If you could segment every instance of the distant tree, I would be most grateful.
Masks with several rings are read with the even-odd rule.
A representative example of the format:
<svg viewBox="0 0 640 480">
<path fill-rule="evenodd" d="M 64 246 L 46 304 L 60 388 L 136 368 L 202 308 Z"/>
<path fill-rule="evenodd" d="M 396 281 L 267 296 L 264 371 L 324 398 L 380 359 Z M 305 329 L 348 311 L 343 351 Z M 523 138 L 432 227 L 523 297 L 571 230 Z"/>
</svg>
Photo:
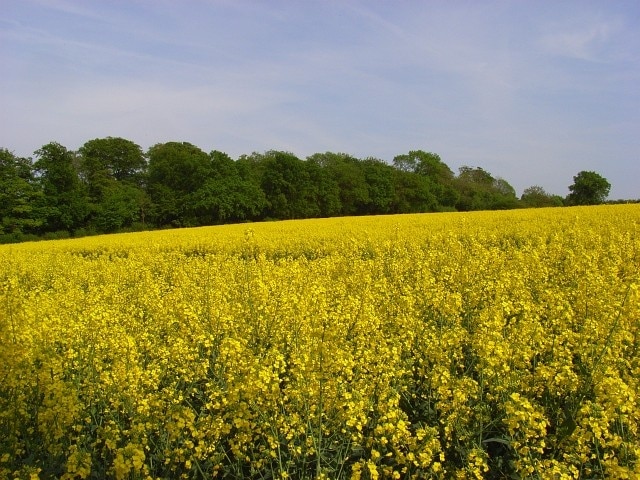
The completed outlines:
<svg viewBox="0 0 640 480">
<path fill-rule="evenodd" d="M 291 153 L 279 151 L 269 151 L 264 154 L 262 161 L 262 169 L 261 186 L 268 203 L 267 215 L 272 218 L 285 219 L 319 217 L 320 211 L 317 200 L 317 187 L 312 183 L 306 163 Z"/>
<path fill-rule="evenodd" d="M 80 155 L 80 175 L 89 186 L 89 194 L 100 194 L 93 190 L 99 189 L 107 180 L 113 180 L 135 184 L 140 184 L 141 176 L 146 167 L 146 161 L 141 147 L 129 140 L 115 137 L 106 137 L 108 138 L 94 139 L 87 142 L 77 151 Z"/>
<path fill-rule="evenodd" d="M 393 162 L 393 166 L 397 169 L 403 172 L 410 173 L 416 173 L 418 166 L 419 162 L 417 157 L 410 152 L 409 154 L 398 155 L 394 157 Z"/>
<path fill-rule="evenodd" d="M 519 202 L 514 188 L 503 178 L 496 178 L 493 183 L 492 188 L 494 195 L 491 209 L 503 210 L 506 209 L 511 209 L 519 207 Z"/>
<path fill-rule="evenodd" d="M 341 215 L 361 215 L 367 213 L 370 201 L 369 190 L 364 168 L 362 162 L 358 159 L 350 155 L 342 153 L 327 152 L 323 153 L 317 153 L 310 156 L 309 160 L 316 163 L 325 169 L 338 187 L 340 197 Z"/>
<path fill-rule="evenodd" d="M 145 224 L 145 210 L 148 209 L 150 201 L 146 193 L 141 189 L 129 183 L 114 181 L 103 189 L 102 196 L 102 201 L 98 204 L 92 205 L 92 216 L 89 224 L 90 228 L 101 233 L 109 233 L 116 232 L 124 228 L 130 227 L 137 223 Z"/>
<path fill-rule="evenodd" d="M 459 198 L 455 208 L 460 211 L 481 210 L 490 208 L 490 199 L 489 191 L 495 179 L 487 172 L 481 168 L 474 168 L 467 166 L 462 166 L 459 170 L 459 174 L 456 179 L 456 187 L 459 194 Z"/>
<path fill-rule="evenodd" d="M 227 219 L 221 218 L 220 221 L 238 221 L 258 219 L 266 207 L 266 198 L 258 183 L 253 182 L 251 177 L 247 172 L 243 173 L 237 162 L 234 161 L 225 153 L 213 150 L 210 154 L 213 179 L 224 178 L 228 179 L 226 187 L 231 192 L 227 199 L 233 203 L 233 209 L 231 209 L 231 213 Z"/>
<path fill-rule="evenodd" d="M 86 189 L 80 181 L 75 165 L 76 161 L 75 154 L 56 142 L 50 142 L 35 152 L 37 160 L 34 164 L 35 177 L 43 193 L 43 214 L 46 220 L 44 227 L 47 231 L 59 231 L 63 230 L 70 231 L 84 226 L 84 222 L 89 212 L 89 201 Z"/>
<path fill-rule="evenodd" d="M 574 183 L 568 187 L 571 193 L 567 196 L 567 203 L 570 205 L 594 205 L 603 203 L 606 199 L 610 191 L 611 185 L 606 179 L 597 173 L 592 171 L 582 171 L 573 177 Z"/>
<path fill-rule="evenodd" d="M 426 152 L 421 150 L 412 150 L 406 154 L 394 156 L 393 163 L 396 168 L 403 171 L 416 173 L 430 177 L 439 182 L 451 181 L 454 177 L 453 171 L 443 162 L 438 154 L 430 152 Z"/>
<path fill-rule="evenodd" d="M 400 170 L 396 170 L 394 177 L 394 199 L 392 205 L 392 213 L 410 213 L 429 212 L 438 210 L 439 206 L 438 201 L 434 193 L 434 185 L 431 179 L 420 174 Z"/>
<path fill-rule="evenodd" d="M 395 195 L 394 188 L 394 168 L 382 161 L 375 158 L 367 158 L 361 162 L 365 180 L 367 185 L 369 202 L 366 205 L 363 213 L 372 214 L 385 214 L 391 211 Z"/>
<path fill-rule="evenodd" d="M 227 154 L 219 151 L 212 151 L 209 155 L 211 163 L 211 174 L 200 188 L 188 197 L 195 211 L 200 224 L 215 224 L 252 219 L 257 219 L 266 205 L 266 199 L 259 185 L 241 176 L 238 166 Z"/>
<path fill-rule="evenodd" d="M 38 207 L 42 202 L 42 192 L 36 188 L 33 175 L 33 169 L 30 159 L 18 157 L 6 149 L 0 149 L 0 235 L 18 235 L 35 232 L 44 222 Z"/>
<path fill-rule="evenodd" d="M 399 170 L 408 173 L 415 173 L 429 178 L 430 182 L 430 188 L 437 201 L 436 209 L 451 209 L 455 206 L 459 199 L 459 195 L 454 186 L 454 180 L 455 176 L 452 170 L 443 162 L 438 154 L 419 150 L 414 150 L 405 154 L 394 157 L 393 164 Z"/>
<path fill-rule="evenodd" d="M 518 200 L 515 193 L 515 189 L 505 180 L 500 178 L 494 178 L 490 173 L 479 167 L 475 168 L 464 166 L 459 169 L 459 174 L 454 183 L 456 186 L 460 196 L 455 208 L 461 211 L 476 210 L 487 210 L 516 208 L 518 205 Z"/>
<path fill-rule="evenodd" d="M 340 196 L 340 190 L 336 181 L 327 169 L 311 158 L 307 158 L 306 165 L 310 181 L 315 185 L 316 197 L 316 201 L 319 208 L 319 216 L 324 217 L 330 217 L 340 215 L 342 207 Z"/>
<path fill-rule="evenodd" d="M 198 220 L 195 210 L 197 206 L 190 201 L 190 196 L 204 185 L 211 174 L 211 163 L 209 155 L 196 146 L 186 142 L 168 142 L 163 144 L 157 144 L 151 147 L 148 152 L 149 161 L 147 179 L 147 189 L 152 202 L 153 215 L 155 223 L 159 226 L 168 225 L 181 226 L 198 225 Z"/>
<path fill-rule="evenodd" d="M 311 172 L 306 162 L 289 152 L 271 150 L 264 153 L 255 152 L 250 155 L 241 156 L 237 163 L 242 176 L 248 178 L 257 185 L 262 191 L 266 200 L 266 204 L 263 213 L 263 218 L 280 219 L 306 218 L 319 216 L 321 212 L 318 200 L 319 191 L 318 186 L 312 181 Z"/>
<path fill-rule="evenodd" d="M 556 195 L 549 194 L 540 186 L 535 185 L 525 189 L 522 194 L 520 200 L 523 207 L 528 208 L 553 207 L 564 205 L 562 198 Z"/>
<path fill-rule="evenodd" d="M 91 203 L 91 213 L 88 221 L 92 228 L 100 232 L 112 232 L 140 221 L 144 224 L 145 206 L 149 204 L 149 200 L 142 188 L 144 174 L 146 167 L 146 160 L 141 148 L 137 144 L 122 138 L 107 137 L 88 141 L 78 150 L 80 178 L 86 183 Z"/>
</svg>

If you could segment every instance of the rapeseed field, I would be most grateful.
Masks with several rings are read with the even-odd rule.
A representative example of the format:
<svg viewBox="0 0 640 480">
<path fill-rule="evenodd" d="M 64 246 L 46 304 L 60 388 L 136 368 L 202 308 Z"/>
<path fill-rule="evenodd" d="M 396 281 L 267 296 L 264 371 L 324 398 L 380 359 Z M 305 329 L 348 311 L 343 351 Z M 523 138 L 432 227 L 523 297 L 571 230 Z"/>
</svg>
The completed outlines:
<svg viewBox="0 0 640 480">
<path fill-rule="evenodd" d="M 254 479 L 511 478 L 640 478 L 640 206 L 629 205 L 494 212 L 430 214 L 311 220 L 199 228 L 0 246 L 0 478 L 250 478 Z"/>
</svg>

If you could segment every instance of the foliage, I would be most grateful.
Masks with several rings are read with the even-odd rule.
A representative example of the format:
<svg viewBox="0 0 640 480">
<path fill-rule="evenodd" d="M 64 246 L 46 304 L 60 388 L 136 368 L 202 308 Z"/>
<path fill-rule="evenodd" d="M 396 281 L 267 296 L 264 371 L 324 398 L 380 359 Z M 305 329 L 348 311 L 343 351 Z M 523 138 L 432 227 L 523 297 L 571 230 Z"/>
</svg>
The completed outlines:
<svg viewBox="0 0 640 480">
<path fill-rule="evenodd" d="M 425 152 L 421 150 L 413 150 L 407 154 L 395 156 L 392 163 L 401 171 L 406 171 L 420 174 L 431 178 L 439 183 L 444 183 L 451 182 L 454 177 L 453 171 L 442 161 L 440 155 L 430 152 Z"/>
<path fill-rule="evenodd" d="M 153 210 L 152 215 L 157 225 L 189 226 L 198 224 L 197 217 L 194 210 L 199 207 L 190 201 L 190 195 L 202 188 L 211 174 L 210 157 L 199 148 L 187 142 L 169 142 L 162 144 L 158 144 L 151 147 L 148 153 L 149 161 L 147 181 L 148 192 L 153 203 Z"/>
<path fill-rule="evenodd" d="M 33 175 L 33 168 L 29 159 L 17 157 L 11 152 L 5 149 L 0 149 L 0 235 L 17 235 L 19 239 L 22 234 L 35 232 L 43 223 L 37 210 L 38 205 L 42 203 L 42 193 L 37 189 Z"/>
<path fill-rule="evenodd" d="M 395 195 L 392 208 L 394 213 L 407 213 L 430 212 L 438 210 L 438 202 L 434 192 L 433 183 L 429 178 L 416 173 L 396 171 L 394 177 L 394 191 Z"/>
<path fill-rule="evenodd" d="M 309 180 L 314 186 L 316 194 L 315 200 L 319 210 L 319 217 L 328 217 L 339 216 L 342 212 L 342 206 L 340 196 L 340 190 L 339 186 L 329 171 L 311 159 L 306 160 L 306 166 L 309 176 Z"/>
<path fill-rule="evenodd" d="M 257 184 L 248 179 L 242 178 L 237 164 L 225 153 L 213 150 L 210 154 L 212 173 L 198 190 L 188 197 L 188 201 L 192 206 L 199 221 L 205 224 L 213 224 L 245 220 L 258 218 L 266 206 L 266 199 L 264 193 Z"/>
<path fill-rule="evenodd" d="M 255 155 L 256 161 L 261 163 L 260 168 L 261 172 L 260 185 L 267 202 L 266 214 L 267 218 L 282 219 L 307 218 L 314 217 L 320 214 L 317 198 L 316 186 L 311 182 L 311 178 L 304 162 L 291 153 L 278 151 L 270 151 L 262 155 Z"/>
<path fill-rule="evenodd" d="M 108 182 L 104 187 L 101 193 L 101 201 L 93 206 L 93 216 L 91 224 L 95 226 L 98 231 L 107 233 L 119 231 L 140 221 L 144 223 L 145 212 L 149 207 L 150 201 L 145 192 L 131 183 L 123 182 Z"/>
<path fill-rule="evenodd" d="M 540 186 L 528 187 L 519 200 L 509 182 L 479 167 L 462 166 L 457 177 L 436 153 L 416 149 L 396 156 L 392 165 L 374 157 L 358 158 L 348 154 L 331 152 L 315 153 L 304 160 L 289 152 L 273 150 L 241 156 L 235 160 L 217 149 L 208 153 L 187 142 L 158 143 L 144 153 L 139 145 L 119 137 L 91 139 L 74 152 L 53 141 L 35 152 L 36 161 L 16 157 L 6 149 L 0 150 L 0 243 L 18 242 L 38 238 L 53 238 L 176 227 L 189 227 L 253 221 L 408 213 L 490 210 L 599 203 L 606 197 L 610 184 L 593 172 L 580 172 L 565 202 L 560 196 L 547 194 Z"/>
<path fill-rule="evenodd" d="M 138 222 L 144 223 L 146 212 L 151 202 L 143 188 L 143 175 L 146 169 L 146 161 L 141 148 L 133 142 L 120 138 L 108 137 L 88 141 L 78 150 L 79 158 L 78 174 L 86 186 L 90 201 L 90 215 L 87 224 L 92 228 L 101 232 L 112 232 L 121 230 Z"/>
<path fill-rule="evenodd" d="M 369 190 L 364 171 L 359 160 L 347 154 L 338 154 L 329 152 L 321 154 L 315 154 L 309 157 L 309 160 L 319 165 L 327 171 L 329 177 L 336 186 L 339 192 L 339 201 L 341 208 L 340 215 L 355 215 L 364 213 L 370 203 Z"/>
<path fill-rule="evenodd" d="M 437 204 L 431 207 L 435 209 L 446 208 L 453 208 L 459 200 L 459 193 L 455 190 L 454 183 L 454 173 L 441 159 L 439 155 L 431 152 L 425 152 L 421 150 L 414 150 L 407 154 L 395 156 L 392 163 L 399 171 L 417 174 L 428 179 L 428 188 L 436 198 Z"/>
<path fill-rule="evenodd" d="M 0 478 L 354 478 L 637 478 L 640 474 L 640 270 L 639 206 L 622 205 L 584 208 L 346 218 L 210 227 L 0 246 Z"/>
<path fill-rule="evenodd" d="M 529 208 L 554 207 L 563 206 L 563 199 L 556 195 L 549 194 L 541 187 L 536 185 L 529 187 L 524 190 L 520 200 L 523 206 Z"/>
<path fill-rule="evenodd" d="M 378 159 L 372 158 L 367 158 L 360 163 L 363 171 L 368 193 L 369 200 L 361 213 L 370 214 L 383 214 L 390 213 L 395 195 L 394 184 L 394 168 Z"/>
<path fill-rule="evenodd" d="M 140 185 L 146 165 L 145 157 L 140 146 L 128 140 L 116 137 L 89 140 L 78 150 L 81 160 L 79 169 L 82 177 L 89 186 L 90 193 L 94 196 L 99 196 L 101 186 L 109 179 L 136 185 Z"/>
<path fill-rule="evenodd" d="M 591 171 L 580 171 L 574 178 L 574 183 L 569 187 L 570 193 L 567 197 L 568 204 L 573 205 L 590 205 L 603 204 L 608 195 L 611 187 L 609 182 L 598 173 Z"/>
<path fill-rule="evenodd" d="M 506 180 L 499 178 L 494 178 L 490 173 L 479 167 L 473 168 L 474 167 L 463 166 L 455 180 L 459 196 L 458 200 L 455 206 L 459 211 L 482 210 L 498 210 L 509 209 L 518 207 L 518 201 L 514 189 Z"/>
<path fill-rule="evenodd" d="M 46 227 L 48 231 L 73 230 L 82 226 L 89 213 L 90 206 L 86 188 L 81 184 L 75 164 L 76 160 L 75 154 L 56 142 L 50 142 L 35 152 L 37 160 L 34 164 L 34 171 L 36 175 L 36 180 L 43 193 L 43 202 L 42 209 Z"/>
</svg>

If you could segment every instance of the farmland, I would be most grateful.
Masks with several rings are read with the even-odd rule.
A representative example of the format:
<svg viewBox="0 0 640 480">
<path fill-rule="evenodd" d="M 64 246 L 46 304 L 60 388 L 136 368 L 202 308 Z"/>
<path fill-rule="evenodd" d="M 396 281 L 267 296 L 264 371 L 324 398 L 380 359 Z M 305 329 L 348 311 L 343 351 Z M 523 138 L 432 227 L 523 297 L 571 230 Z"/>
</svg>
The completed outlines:
<svg viewBox="0 0 640 480">
<path fill-rule="evenodd" d="M 306 220 L 160 231 L 1 246 L 0 262 L 0 477 L 35 478 L 507 478 L 639 478 L 640 466 L 640 207 L 633 205 L 488 212 L 427 214 Z"/>
</svg>

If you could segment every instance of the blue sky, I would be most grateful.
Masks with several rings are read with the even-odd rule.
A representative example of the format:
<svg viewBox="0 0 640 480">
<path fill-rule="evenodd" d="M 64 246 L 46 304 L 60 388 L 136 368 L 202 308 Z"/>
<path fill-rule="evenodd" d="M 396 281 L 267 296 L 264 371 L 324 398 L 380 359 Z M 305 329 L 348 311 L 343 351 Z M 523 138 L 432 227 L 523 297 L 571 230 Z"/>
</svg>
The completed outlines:
<svg viewBox="0 0 640 480">
<path fill-rule="evenodd" d="M 234 157 L 256 151 L 287 150 L 303 158 L 318 151 L 346 152 L 361 158 L 372 156 L 391 162 L 394 156 L 416 149 L 436 152 L 455 172 L 461 165 L 478 166 L 510 182 L 520 195 L 525 187 L 538 184 L 551 193 L 566 195 L 576 173 L 595 169 L 612 183 L 610 198 L 640 198 L 640 4 L 637 0 L 597 1 L 340 1 L 220 0 L 200 1 L 146 0 L 2 0 L 0 11 L 0 146 L 25 156 L 52 140 L 75 150 L 89 139 L 120 135 L 146 148 L 162 141 L 188 141 L 207 151 L 219 149 Z"/>
</svg>

